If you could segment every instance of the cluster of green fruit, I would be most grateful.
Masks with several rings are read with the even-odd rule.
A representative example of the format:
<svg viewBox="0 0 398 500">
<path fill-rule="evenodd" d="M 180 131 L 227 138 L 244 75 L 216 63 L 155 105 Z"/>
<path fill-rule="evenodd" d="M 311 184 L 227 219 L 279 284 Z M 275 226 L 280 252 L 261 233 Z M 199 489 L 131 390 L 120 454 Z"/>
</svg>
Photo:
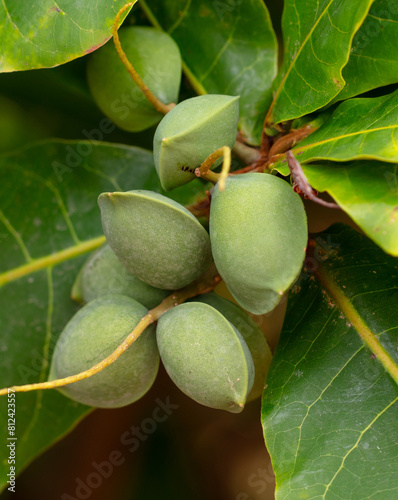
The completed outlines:
<svg viewBox="0 0 398 500">
<path fill-rule="evenodd" d="M 87 304 L 68 323 L 56 346 L 51 367 L 50 379 L 62 378 L 88 369 L 112 353 L 147 313 L 167 296 L 199 279 L 213 262 L 237 303 L 252 314 L 263 314 L 272 310 L 296 279 L 303 263 L 307 238 L 306 216 L 301 199 L 284 180 L 268 174 L 249 173 L 227 177 L 224 190 L 216 185 L 212 194 L 208 233 L 191 212 L 178 203 L 158 193 L 142 190 L 100 194 L 99 201 L 103 228 L 108 244 L 93 255 L 83 268 L 74 287 L 74 296 Z M 236 412 L 241 411 L 246 401 L 258 397 L 262 392 L 270 356 L 269 348 L 260 329 L 240 306 L 211 293 L 198 296 L 169 310 L 159 317 L 157 326 L 149 326 L 124 354 L 99 374 L 61 388 L 64 394 L 80 402 L 97 407 L 118 407 L 134 402 L 150 388 L 156 377 L 160 357 L 170 377 L 181 390 L 196 401 L 210 407 Z M 195 179 L 195 170 L 216 150 L 225 146 L 232 148 L 236 138 L 239 114 L 238 96 L 206 95 L 185 100 L 174 107 L 160 122 L 154 136 L 154 161 L 163 188 L 167 191 Z M 115 97 L 106 94 L 102 87 L 109 87 L 107 78 L 95 76 L 97 71 L 112 72 L 115 55 L 105 47 L 93 59 L 89 74 L 94 95 L 109 103 Z M 160 36 L 168 57 L 178 49 L 168 36 L 150 28 L 128 28 L 136 37 L 133 51 Z M 129 130 L 137 130 L 137 123 L 153 124 L 159 117 L 145 111 L 146 101 L 139 101 L 130 114 Z M 179 73 L 177 86 L 166 84 L 165 103 L 175 99 L 179 84 Z M 125 50 L 138 67 L 141 57 Z M 174 71 L 180 60 L 176 55 L 175 65 L 165 69 Z M 127 49 L 128 34 L 120 36 Z M 125 74 L 116 76 L 117 86 Z M 157 82 L 146 82 L 154 90 Z M 112 63 L 106 59 L 112 54 Z"/>
<path fill-rule="evenodd" d="M 127 405 L 139 399 L 150 389 L 157 375 L 160 357 L 173 382 L 191 398 L 206 406 L 236 412 L 242 409 L 246 400 L 253 400 L 261 395 L 271 356 L 270 351 L 262 332 L 248 314 L 235 304 L 211 292 L 201 295 L 164 313 L 160 318 L 156 327 L 152 325 L 147 328 L 126 352 L 111 365 L 92 377 L 69 385 L 60 389 L 63 394 L 78 402 L 96 407 L 113 408 Z M 55 348 L 50 373 L 50 380 L 61 378 L 89 369 L 113 352 L 116 348 L 148 312 L 148 308 L 153 308 L 169 295 L 171 291 L 152 287 L 127 271 L 108 244 L 95 252 L 87 261 L 79 274 L 73 289 L 75 300 L 86 303 L 69 322 L 62 333 Z"/>
</svg>

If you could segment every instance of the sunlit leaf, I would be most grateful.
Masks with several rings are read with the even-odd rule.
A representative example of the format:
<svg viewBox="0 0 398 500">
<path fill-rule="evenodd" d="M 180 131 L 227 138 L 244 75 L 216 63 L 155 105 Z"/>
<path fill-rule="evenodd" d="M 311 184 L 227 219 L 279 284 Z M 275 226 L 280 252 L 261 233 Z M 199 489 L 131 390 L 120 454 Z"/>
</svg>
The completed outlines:
<svg viewBox="0 0 398 500">
<path fill-rule="evenodd" d="M 273 85 L 274 99 L 267 117 L 268 123 L 273 124 L 299 117 L 317 110 L 332 100 L 341 90 L 344 86 L 344 80 L 341 73 L 348 60 L 353 37 L 363 21 L 373 0 L 353 0 L 349 2 L 342 2 L 338 0 L 312 0 L 304 2 L 298 2 L 294 0 L 286 0 L 285 4 L 282 24 L 285 47 L 283 65 Z"/>
<path fill-rule="evenodd" d="M 0 52 L 0 72 L 5 72 L 38 68 L 51 67 L 62 64 L 91 52 L 105 43 L 111 36 L 111 29 L 117 12 L 126 2 L 122 0 L 101 0 L 91 1 L 69 0 L 59 0 L 55 3 L 51 0 L 39 0 L 35 2 L 5 1 L 0 4 L 0 29 L 2 40 Z M 122 19 L 128 14 L 126 10 Z"/>
<path fill-rule="evenodd" d="M 390 0 L 375 0 L 363 24 L 355 35 L 349 60 L 342 73 L 346 84 L 334 100 L 342 100 L 376 88 L 398 82 L 398 53 L 396 49 L 398 42 L 398 4 Z"/>
<path fill-rule="evenodd" d="M 340 104 L 325 124 L 297 145 L 292 151 L 299 156 L 301 165 L 319 159 L 339 161 L 344 161 L 361 158 L 366 159 L 375 159 L 393 162 L 398 162 L 398 90 L 391 94 L 377 98 L 363 98 L 351 99 Z"/>
</svg>

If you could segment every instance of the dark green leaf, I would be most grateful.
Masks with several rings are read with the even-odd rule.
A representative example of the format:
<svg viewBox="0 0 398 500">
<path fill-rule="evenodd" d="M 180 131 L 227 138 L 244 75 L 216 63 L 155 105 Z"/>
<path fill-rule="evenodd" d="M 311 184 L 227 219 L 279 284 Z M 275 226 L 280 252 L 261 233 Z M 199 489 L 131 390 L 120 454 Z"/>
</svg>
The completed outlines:
<svg viewBox="0 0 398 500">
<path fill-rule="evenodd" d="M 398 257 L 398 165 L 366 160 L 340 164 L 329 162 L 318 164 L 303 165 L 303 170 L 311 186 L 320 192 L 328 192 L 345 212 L 349 215 L 364 232 L 386 252 Z M 284 166 L 276 170 L 288 176 L 288 168 Z"/>
<path fill-rule="evenodd" d="M 392 162 L 398 161 L 398 90 L 391 94 L 376 98 L 361 98 L 348 100 L 339 105 L 327 122 L 293 149 L 294 153 L 300 155 L 299 159 L 301 164 L 320 159 L 339 161 L 345 161 L 359 158 L 368 159 L 372 158 Z"/>
<path fill-rule="evenodd" d="M 398 333 L 398 260 L 387 256 L 364 236 L 345 226 L 339 225 L 331 228 L 316 238 L 313 256 L 306 261 L 316 276 L 304 274 L 290 296 L 284 327 L 272 364 L 263 398 L 262 418 L 266 443 L 274 464 L 277 484 L 277 500 L 296 499 L 394 500 L 398 494 L 398 443 L 396 438 L 398 431 L 398 354 L 396 349 Z M 385 357 L 391 361 L 390 369 L 386 371 L 381 361 Z M 368 347 L 368 341 L 374 342 L 373 351 L 378 353 L 376 358 Z"/>
<path fill-rule="evenodd" d="M 98 0 L 94 2 L 83 2 L 76 0 L 60 0 L 56 3 L 51 0 L 40 0 L 35 2 L 4 1 L 0 5 L 0 31 L 3 39 L 0 55 L 0 72 L 6 72 L 47 67 L 51 67 L 62 64 L 93 51 L 105 43 L 111 36 L 111 31 L 117 11 L 127 2 L 123 0 Z M 126 10 L 122 19 L 128 14 Z"/>
<path fill-rule="evenodd" d="M 267 9 L 261 0 L 230 1 L 220 0 L 202 0 L 198 1 L 184 0 L 148 0 L 140 3 L 145 9 L 152 23 L 164 29 L 175 39 L 181 50 L 185 71 L 194 88 L 199 94 L 214 93 L 233 95 L 240 95 L 240 128 L 249 141 L 255 144 L 259 144 L 264 117 L 271 98 L 270 89 L 272 81 L 276 74 L 277 54 L 276 40 Z"/>
<path fill-rule="evenodd" d="M 273 85 L 274 93 L 274 99 L 266 120 L 270 124 L 296 118 L 312 112 L 322 107 L 332 100 L 341 90 L 345 84 L 341 73 L 348 60 L 352 39 L 364 19 L 373 0 L 353 0 L 349 2 L 342 2 L 338 0 L 312 0 L 304 2 L 298 2 L 294 0 L 286 0 L 283 17 L 282 25 L 285 47 L 283 65 Z"/>
<path fill-rule="evenodd" d="M 334 101 L 345 99 L 378 87 L 388 85 L 398 81 L 398 4 L 389 0 L 375 0 L 364 22 L 356 34 L 353 41 L 349 60 L 342 72 L 346 85 L 336 97 Z"/>
<path fill-rule="evenodd" d="M 100 214 L 96 199 L 101 192 L 144 188 L 161 191 L 151 153 L 138 148 L 81 141 L 77 142 L 53 141 L 33 146 L 11 155 L 0 157 L 0 173 L 2 180 L 0 187 L 0 359 L 1 387 L 44 381 L 47 377 L 49 360 L 57 338 L 65 325 L 77 308 L 70 298 L 72 284 L 87 252 L 96 247 L 103 241 Z M 42 451 L 71 430 L 91 408 L 74 403 L 55 390 L 37 392 L 16 393 L 17 473 Z M 196 190 L 192 187 L 184 191 L 178 189 L 175 197 L 184 203 L 191 203 L 206 186 L 197 181 Z M 3 436 L 7 435 L 7 398 L 0 397 L 0 426 Z M 3 445 L 0 455 L 0 490 L 10 466 L 6 465 L 7 451 Z"/>
</svg>

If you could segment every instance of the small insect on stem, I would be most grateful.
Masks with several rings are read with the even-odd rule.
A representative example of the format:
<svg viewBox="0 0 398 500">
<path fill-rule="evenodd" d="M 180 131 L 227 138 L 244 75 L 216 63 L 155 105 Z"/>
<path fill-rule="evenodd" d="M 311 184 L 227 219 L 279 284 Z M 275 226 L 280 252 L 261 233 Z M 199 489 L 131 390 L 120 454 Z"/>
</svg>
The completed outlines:
<svg viewBox="0 0 398 500">
<path fill-rule="evenodd" d="M 336 203 L 328 202 L 324 200 L 317 197 L 314 191 L 310 185 L 306 177 L 300 164 L 296 158 L 291 150 L 286 152 L 287 163 L 293 180 L 293 189 L 299 189 L 303 193 L 305 197 L 319 204 L 329 208 L 336 209 L 341 209 Z"/>
</svg>

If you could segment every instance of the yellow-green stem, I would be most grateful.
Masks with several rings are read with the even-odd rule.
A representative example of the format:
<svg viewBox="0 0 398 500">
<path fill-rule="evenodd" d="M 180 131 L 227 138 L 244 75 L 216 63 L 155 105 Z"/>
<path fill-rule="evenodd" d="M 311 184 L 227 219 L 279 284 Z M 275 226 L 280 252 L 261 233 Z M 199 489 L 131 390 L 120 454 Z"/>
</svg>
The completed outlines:
<svg viewBox="0 0 398 500">
<path fill-rule="evenodd" d="M 354 327 L 361 338 L 367 345 L 392 378 L 398 385 L 398 367 L 390 355 L 385 349 L 378 338 L 370 329 L 347 296 L 344 293 L 330 274 L 324 264 L 320 263 L 315 273 L 317 278 L 328 293 L 334 298 L 347 319 Z M 310 242 L 315 246 L 314 242 Z"/>
<path fill-rule="evenodd" d="M 216 183 L 220 180 L 220 190 L 223 190 L 225 185 L 225 180 L 228 175 L 230 169 L 231 163 L 231 150 L 228 146 L 224 146 L 219 148 L 209 155 L 204 161 L 199 168 L 196 168 L 195 171 L 196 176 L 203 178 L 211 182 Z M 224 156 L 222 170 L 221 174 L 216 174 L 210 170 L 216 160 L 222 156 Z"/>
<path fill-rule="evenodd" d="M 120 20 L 120 16 L 124 13 L 124 11 L 132 7 L 136 2 L 129 2 L 122 7 L 116 15 L 112 31 L 113 39 L 116 50 L 119 57 L 125 67 L 133 80 L 144 94 L 148 101 L 154 106 L 156 110 L 166 115 L 175 105 L 175 103 L 165 104 L 160 101 L 150 90 L 145 84 L 127 57 L 121 46 L 118 33 L 118 29 Z"/>
<path fill-rule="evenodd" d="M 0 286 L 30 274 L 55 265 L 93 250 L 97 248 L 106 241 L 104 235 L 90 240 L 86 241 L 65 249 L 53 254 L 32 260 L 20 266 L 0 274 Z"/>
<path fill-rule="evenodd" d="M 229 147 L 225 146 L 224 145 L 223 150 L 224 156 L 222 168 L 219 180 L 219 190 L 222 191 L 225 189 L 225 185 L 226 179 L 229 173 L 231 165 L 231 150 Z"/>
</svg>

